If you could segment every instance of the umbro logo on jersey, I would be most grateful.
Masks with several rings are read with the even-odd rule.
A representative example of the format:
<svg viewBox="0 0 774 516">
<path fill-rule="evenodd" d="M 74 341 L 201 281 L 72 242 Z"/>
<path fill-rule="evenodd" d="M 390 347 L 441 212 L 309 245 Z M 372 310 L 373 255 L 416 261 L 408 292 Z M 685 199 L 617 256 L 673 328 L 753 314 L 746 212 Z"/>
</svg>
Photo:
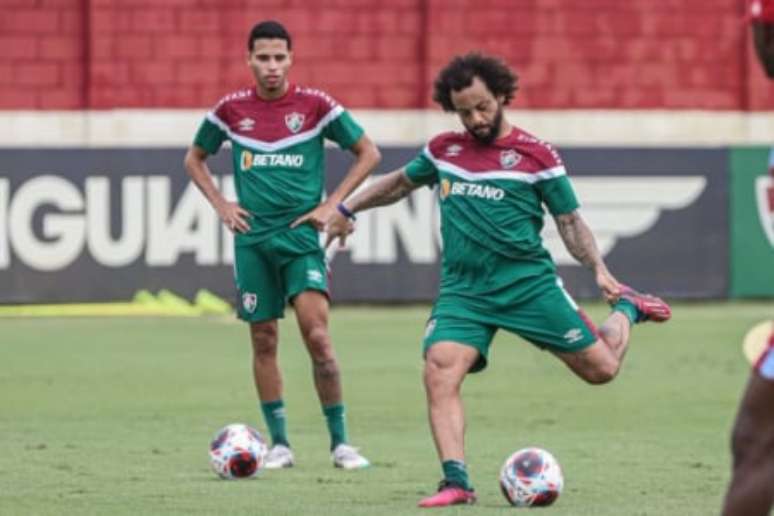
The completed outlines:
<svg viewBox="0 0 774 516">
<path fill-rule="evenodd" d="M 446 148 L 445 153 L 444 152 L 445 157 L 454 157 L 459 156 L 462 150 L 461 146 L 456 144 L 452 144 Z"/>
<path fill-rule="evenodd" d="M 304 124 L 305 118 L 303 114 L 296 112 L 285 115 L 285 123 L 289 130 L 293 133 L 298 133 Z"/>
<path fill-rule="evenodd" d="M 323 274 L 318 270 L 311 269 L 307 271 L 307 275 L 308 281 L 315 283 L 319 283 L 322 282 L 323 276 Z"/>
<path fill-rule="evenodd" d="M 514 150 L 512 149 L 502 151 L 500 155 L 500 162 L 501 166 L 505 169 L 510 169 L 516 166 L 521 160 L 521 155 Z"/>
<path fill-rule="evenodd" d="M 563 336 L 566 341 L 570 344 L 577 342 L 583 338 L 583 331 L 577 327 L 566 332 Z"/>
<path fill-rule="evenodd" d="M 247 132 L 253 130 L 256 121 L 248 117 L 247 117 L 240 120 L 237 124 L 239 131 L 243 132 Z"/>
</svg>

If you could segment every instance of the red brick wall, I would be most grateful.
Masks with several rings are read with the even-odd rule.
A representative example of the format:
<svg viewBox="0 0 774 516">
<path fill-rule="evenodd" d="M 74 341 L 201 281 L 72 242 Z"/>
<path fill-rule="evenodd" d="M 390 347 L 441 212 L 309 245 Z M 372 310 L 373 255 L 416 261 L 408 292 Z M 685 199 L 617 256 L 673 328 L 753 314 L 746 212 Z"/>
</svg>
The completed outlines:
<svg viewBox="0 0 774 516">
<path fill-rule="evenodd" d="M 350 107 L 421 108 L 432 106 L 428 89 L 437 71 L 455 53 L 478 49 L 499 54 L 515 67 L 522 78 L 517 107 L 552 108 L 625 108 L 774 109 L 774 87 L 765 80 L 751 50 L 748 28 L 742 18 L 745 0 L 175 0 L 0 0 L 0 109 L 53 109 L 135 107 L 209 107 L 224 93 L 251 80 L 244 63 L 245 37 L 254 21 L 273 17 L 285 23 L 294 36 L 296 60 L 291 79 L 325 89 Z"/>
<path fill-rule="evenodd" d="M 84 56 L 85 49 L 83 0 L 0 0 L 0 109 L 19 109 L 48 108 L 61 109 L 80 108 L 84 106 Z"/>
</svg>

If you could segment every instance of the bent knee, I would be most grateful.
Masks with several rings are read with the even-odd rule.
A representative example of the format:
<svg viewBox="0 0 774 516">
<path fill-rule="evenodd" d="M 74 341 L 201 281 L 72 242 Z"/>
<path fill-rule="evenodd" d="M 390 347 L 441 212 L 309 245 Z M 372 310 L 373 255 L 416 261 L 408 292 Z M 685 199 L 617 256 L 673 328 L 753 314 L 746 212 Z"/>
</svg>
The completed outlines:
<svg viewBox="0 0 774 516">
<path fill-rule="evenodd" d="M 586 370 L 580 375 L 587 383 L 594 385 L 602 385 L 610 382 L 617 376 L 619 369 L 619 363 L 609 362 L 608 363 L 600 364 Z"/>
</svg>

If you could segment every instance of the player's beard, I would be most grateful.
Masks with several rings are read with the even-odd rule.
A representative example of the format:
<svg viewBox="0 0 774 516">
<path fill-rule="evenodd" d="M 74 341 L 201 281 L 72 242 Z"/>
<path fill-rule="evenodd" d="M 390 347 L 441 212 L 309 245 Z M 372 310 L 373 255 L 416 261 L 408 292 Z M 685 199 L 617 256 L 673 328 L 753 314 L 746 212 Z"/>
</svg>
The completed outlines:
<svg viewBox="0 0 774 516">
<path fill-rule="evenodd" d="M 480 143 L 485 145 L 489 145 L 494 142 L 497 138 L 503 117 L 503 107 L 499 105 L 497 111 L 491 124 L 488 124 L 488 130 L 486 133 L 482 134 L 470 128 L 467 128 L 469 133 Z"/>
</svg>

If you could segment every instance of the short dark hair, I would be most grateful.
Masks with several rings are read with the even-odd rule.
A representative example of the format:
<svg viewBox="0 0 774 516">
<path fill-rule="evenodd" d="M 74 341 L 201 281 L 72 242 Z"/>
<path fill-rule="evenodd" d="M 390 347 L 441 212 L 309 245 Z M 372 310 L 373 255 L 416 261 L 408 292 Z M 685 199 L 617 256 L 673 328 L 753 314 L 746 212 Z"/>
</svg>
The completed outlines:
<svg viewBox="0 0 774 516">
<path fill-rule="evenodd" d="M 433 100 L 442 106 L 445 111 L 454 111 L 455 108 L 451 100 L 451 92 L 461 90 L 470 86 L 474 77 L 478 77 L 484 82 L 491 93 L 495 96 L 502 95 L 505 99 L 504 104 L 508 104 L 513 98 L 518 87 L 518 76 L 502 60 L 475 52 L 461 56 L 457 56 L 443 69 L 439 73 L 434 83 Z"/>
<path fill-rule="evenodd" d="M 252 51 L 253 47 L 254 41 L 258 39 L 282 39 L 286 41 L 288 50 L 292 50 L 292 40 L 290 34 L 282 24 L 273 20 L 268 20 L 257 23 L 251 30 L 247 43 L 248 51 Z"/>
</svg>

